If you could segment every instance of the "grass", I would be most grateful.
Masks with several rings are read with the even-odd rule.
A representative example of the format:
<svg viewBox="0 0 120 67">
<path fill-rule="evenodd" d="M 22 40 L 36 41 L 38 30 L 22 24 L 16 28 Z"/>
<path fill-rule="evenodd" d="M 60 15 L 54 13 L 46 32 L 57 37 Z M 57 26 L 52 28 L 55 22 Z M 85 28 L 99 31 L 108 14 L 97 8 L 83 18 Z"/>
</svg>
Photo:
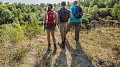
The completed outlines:
<svg viewBox="0 0 120 67">
<path fill-rule="evenodd" d="M 25 49 L 27 48 L 21 47 L 22 48 L 19 47 L 10 51 L 2 57 L 0 58 L 2 58 L 4 63 L 3 66 L 8 65 L 12 66 L 11 65 L 13 66 L 14 64 L 14 66 L 19 64 L 20 63 L 22 58 L 25 56 L 26 56 L 26 55 L 29 50 L 29 48 Z"/>
<path fill-rule="evenodd" d="M 110 27 L 112 28 L 101 28 L 103 29 L 99 28 L 101 29 L 97 28 L 97 29 L 93 31 L 89 31 L 88 36 L 86 33 L 82 34 L 81 35 L 81 43 L 84 45 L 82 45 L 86 52 L 88 52 L 88 53 L 93 59 L 93 60 L 97 61 L 94 63 L 98 64 L 102 61 L 98 61 L 101 60 L 103 61 L 103 64 L 100 64 L 104 66 L 115 64 L 113 65 L 118 65 L 120 61 L 118 58 L 120 57 L 119 53 L 120 49 L 120 37 L 119 39 L 120 32 L 119 28 L 114 28 Z M 101 66 L 96 66 L 99 67 Z"/>
<path fill-rule="evenodd" d="M 98 28 L 95 30 L 88 31 L 88 33 L 85 32 L 87 31 L 82 31 L 80 34 L 80 40 L 81 46 L 87 55 L 89 55 L 89 57 L 92 61 L 96 67 L 100 67 L 101 66 L 96 66 L 97 64 L 105 66 L 113 64 L 119 64 L 119 60 L 118 57 L 119 59 L 120 39 L 120 32 L 119 28 Z M 15 45 L 16 46 L 18 47 L 11 47 L 11 48 L 8 46 L 10 49 L 9 49 L 5 51 L 6 48 L 3 48 L 5 44 L 1 43 L 0 44 L 0 55 L 1 53 L 0 60 L 0 65 L 4 67 L 7 66 L 16 67 L 22 63 L 22 61 L 21 61 L 26 55 L 28 53 L 32 46 L 35 46 L 34 48 L 36 49 L 38 54 L 37 55 L 39 56 L 37 56 L 39 60 L 35 60 L 38 61 L 40 61 L 40 57 L 41 59 L 42 57 L 47 49 L 46 49 L 47 47 L 45 39 L 46 39 L 45 35 L 41 34 L 44 33 L 43 30 L 40 32 L 42 33 L 35 34 L 40 36 L 35 36 L 38 38 L 34 38 L 34 36 L 31 40 L 31 46 L 28 39 L 28 42 L 26 41 L 27 39 L 22 41 L 25 41 L 23 42 L 29 43 L 28 45 L 26 44 L 21 43 L 20 45 L 20 43 Z M 74 48 L 75 48 L 75 46 L 73 42 L 73 36 L 75 36 L 70 34 L 72 33 L 68 33 L 68 36 L 67 37 L 71 44 L 72 44 L 74 45 L 70 45 Z M 57 34 L 57 38 L 56 36 L 57 42 L 60 39 L 59 34 Z M 42 28 L 40 29 L 36 29 L 39 30 L 44 29 L 43 28 L 43 26 L 37 28 Z M 29 39 L 26 35 L 25 37 Z M 36 44 L 37 44 L 36 47 L 35 44 Z M 24 27 L 23 29 L 25 29 Z M 11 45 L 13 45 L 12 43 Z M 33 64 L 32 66 L 34 66 Z M 75 66 L 77 67 L 77 65 Z"/>
</svg>

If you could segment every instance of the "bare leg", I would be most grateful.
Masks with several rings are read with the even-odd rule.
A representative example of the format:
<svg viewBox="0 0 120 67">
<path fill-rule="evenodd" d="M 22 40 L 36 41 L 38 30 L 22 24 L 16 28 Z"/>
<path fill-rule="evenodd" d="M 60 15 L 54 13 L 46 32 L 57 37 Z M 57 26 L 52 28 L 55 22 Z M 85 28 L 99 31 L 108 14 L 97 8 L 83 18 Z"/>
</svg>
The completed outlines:
<svg viewBox="0 0 120 67">
<path fill-rule="evenodd" d="M 60 30 L 61 37 L 61 41 L 63 41 L 63 35 L 62 28 L 61 25 L 59 30 Z"/>
<path fill-rule="evenodd" d="M 64 50 L 65 46 L 65 40 L 66 36 L 64 35 L 66 35 L 66 31 L 67 23 L 62 23 L 61 25 L 60 23 L 59 30 L 61 35 L 61 39 L 62 43 L 60 44 L 62 44 L 61 46 Z"/>
<path fill-rule="evenodd" d="M 49 29 L 45 30 L 47 31 L 47 37 L 48 45 L 48 49 L 51 48 L 50 41 L 50 30 Z"/>
<path fill-rule="evenodd" d="M 63 36 L 64 34 L 63 39 L 63 40 L 65 43 L 66 35 L 67 24 L 68 23 L 64 24 L 64 31 Z"/>
<path fill-rule="evenodd" d="M 53 43 L 56 44 L 55 34 L 54 33 L 56 32 L 52 31 L 51 30 L 52 40 L 53 38 Z"/>
<path fill-rule="evenodd" d="M 73 25 L 73 23 L 69 23 L 67 26 L 66 32 L 65 36 L 66 36 L 68 32 Z"/>
<path fill-rule="evenodd" d="M 55 33 L 54 31 L 51 31 L 51 33 L 54 45 L 54 50 L 57 50 L 56 44 Z"/>
</svg>

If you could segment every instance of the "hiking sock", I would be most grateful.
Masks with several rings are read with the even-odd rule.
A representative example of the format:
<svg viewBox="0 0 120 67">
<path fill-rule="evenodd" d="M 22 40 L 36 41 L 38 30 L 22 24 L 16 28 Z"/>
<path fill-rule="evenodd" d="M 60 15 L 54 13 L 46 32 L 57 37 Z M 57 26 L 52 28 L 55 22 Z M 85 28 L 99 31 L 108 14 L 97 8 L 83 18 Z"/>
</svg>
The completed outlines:
<svg viewBox="0 0 120 67">
<path fill-rule="evenodd" d="M 62 48 L 65 48 L 65 42 L 62 42 Z"/>
<path fill-rule="evenodd" d="M 66 38 L 64 38 L 64 42 L 66 42 Z"/>
<path fill-rule="evenodd" d="M 56 44 L 54 44 L 54 49 L 56 52 L 57 49 Z"/>
</svg>

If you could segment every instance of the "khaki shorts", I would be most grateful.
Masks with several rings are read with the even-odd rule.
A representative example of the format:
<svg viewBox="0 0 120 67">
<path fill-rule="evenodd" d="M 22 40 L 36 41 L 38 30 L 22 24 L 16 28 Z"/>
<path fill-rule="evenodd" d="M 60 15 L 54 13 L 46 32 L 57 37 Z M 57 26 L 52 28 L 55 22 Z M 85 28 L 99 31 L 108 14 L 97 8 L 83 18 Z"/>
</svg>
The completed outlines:
<svg viewBox="0 0 120 67">
<path fill-rule="evenodd" d="M 61 22 L 63 23 L 60 23 L 58 27 L 59 27 L 60 32 L 65 32 L 67 29 L 67 24 L 69 23 L 65 22 Z"/>
</svg>

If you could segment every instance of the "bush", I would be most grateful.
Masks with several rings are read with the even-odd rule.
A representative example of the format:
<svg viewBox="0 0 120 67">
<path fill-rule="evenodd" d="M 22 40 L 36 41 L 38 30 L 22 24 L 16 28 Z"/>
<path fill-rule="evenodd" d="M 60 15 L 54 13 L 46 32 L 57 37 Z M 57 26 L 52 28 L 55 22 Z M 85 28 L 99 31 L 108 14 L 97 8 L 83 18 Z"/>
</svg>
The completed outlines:
<svg viewBox="0 0 120 67">
<path fill-rule="evenodd" d="M 0 27 L 0 42 L 4 42 L 17 43 L 22 41 L 26 39 L 26 37 L 25 37 L 23 28 L 18 24 L 16 24 L 12 23 L 14 24 L 10 24 L 2 25 Z"/>
<path fill-rule="evenodd" d="M 117 20 L 120 21 L 120 2 L 119 4 L 115 4 L 113 9 L 112 14 L 115 18 L 116 17 Z"/>
<path fill-rule="evenodd" d="M 88 23 L 90 21 L 86 18 L 82 18 L 82 23 Z"/>
<path fill-rule="evenodd" d="M 26 37 L 28 37 L 30 40 L 37 35 L 39 35 L 42 31 L 43 33 L 43 26 L 42 25 L 38 25 L 37 23 L 37 25 L 26 23 L 24 27 L 25 28 L 24 32 Z"/>
<path fill-rule="evenodd" d="M 43 25 L 41 25 L 35 24 L 37 25 L 33 24 L 30 24 L 26 22 L 25 25 L 20 26 L 20 24 L 16 24 L 16 23 L 1 25 L 0 28 L 0 43 L 6 43 L 4 42 L 9 43 L 18 43 L 23 41 L 27 39 L 28 37 L 30 40 L 37 35 L 39 35 L 42 31 L 43 33 Z"/>
<path fill-rule="evenodd" d="M 108 16 L 107 15 L 107 20 L 112 20 L 112 17 Z"/>
</svg>

